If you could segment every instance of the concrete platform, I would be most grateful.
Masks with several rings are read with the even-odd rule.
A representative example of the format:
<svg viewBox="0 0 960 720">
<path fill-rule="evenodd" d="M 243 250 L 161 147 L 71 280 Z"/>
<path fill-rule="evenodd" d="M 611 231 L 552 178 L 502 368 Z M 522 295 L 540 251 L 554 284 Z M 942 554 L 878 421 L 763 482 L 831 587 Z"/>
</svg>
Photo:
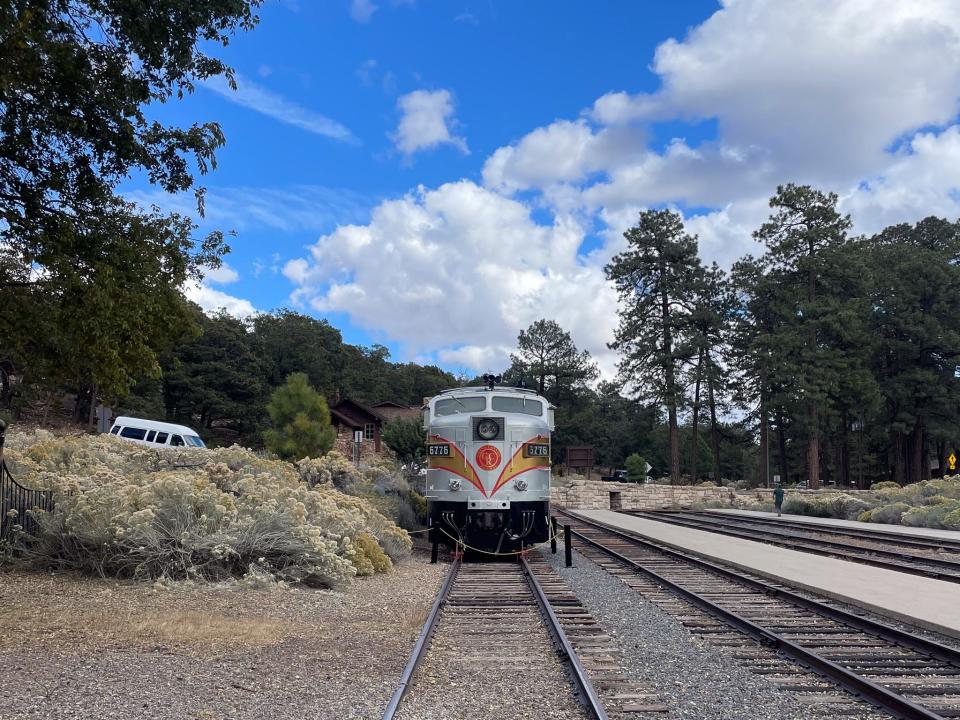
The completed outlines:
<svg viewBox="0 0 960 720">
<path fill-rule="evenodd" d="M 777 547 L 762 543 L 668 524 L 606 510 L 580 510 L 575 512 L 584 517 L 633 532 L 653 540 L 769 578 L 868 609 L 878 614 L 960 638 L 960 584 L 936 580 L 846 561 Z"/>
<path fill-rule="evenodd" d="M 882 532 L 899 535 L 939 539 L 946 539 L 960 542 L 960 531 L 940 529 L 912 527 L 879 523 L 868 523 L 828 518 L 821 518 L 783 513 L 783 519 L 806 524 L 830 526 L 847 529 L 864 530 Z M 707 512 L 748 517 L 768 518 L 777 519 L 776 513 L 767 512 L 727 509 L 712 509 Z"/>
</svg>

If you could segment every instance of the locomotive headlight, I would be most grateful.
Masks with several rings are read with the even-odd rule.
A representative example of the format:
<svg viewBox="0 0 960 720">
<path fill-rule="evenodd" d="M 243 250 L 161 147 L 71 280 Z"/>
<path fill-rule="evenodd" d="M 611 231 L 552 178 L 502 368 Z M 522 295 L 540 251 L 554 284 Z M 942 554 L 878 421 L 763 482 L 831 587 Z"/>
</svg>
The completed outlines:
<svg viewBox="0 0 960 720">
<path fill-rule="evenodd" d="M 496 438 L 499 433 L 499 424 L 495 421 L 491 419 L 484 419 L 477 424 L 477 431 L 481 438 L 485 440 L 491 440 Z"/>
<path fill-rule="evenodd" d="M 527 481 L 523 479 L 517 479 L 514 484 L 516 490 L 521 491 L 526 491 L 528 487 Z"/>
<path fill-rule="evenodd" d="M 449 489 L 452 491 L 459 491 L 461 487 L 461 480 L 457 478 L 453 478 L 449 480 Z"/>
</svg>

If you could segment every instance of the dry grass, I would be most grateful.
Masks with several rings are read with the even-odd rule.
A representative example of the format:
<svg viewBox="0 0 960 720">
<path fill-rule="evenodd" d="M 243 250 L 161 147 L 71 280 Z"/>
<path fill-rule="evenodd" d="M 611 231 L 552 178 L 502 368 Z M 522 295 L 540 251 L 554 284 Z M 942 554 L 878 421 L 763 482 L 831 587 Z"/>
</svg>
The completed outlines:
<svg viewBox="0 0 960 720">
<path fill-rule="evenodd" d="M 406 608 L 402 615 L 398 624 L 398 629 L 401 633 L 415 637 L 419 634 L 423 627 L 431 610 L 432 604 L 427 605 L 417 606 Z"/>
<path fill-rule="evenodd" d="M 60 608 L 54 616 L 36 606 L 22 606 L 0 612 L 0 648 L 11 645 L 28 628 L 34 633 L 63 641 L 119 643 L 125 645 L 161 644 L 174 646 L 187 651 L 215 651 L 228 647 L 253 647 L 273 645 L 310 629 L 292 622 L 262 617 L 230 616 L 216 612 L 182 611 L 157 612 L 123 608 Z"/>
</svg>

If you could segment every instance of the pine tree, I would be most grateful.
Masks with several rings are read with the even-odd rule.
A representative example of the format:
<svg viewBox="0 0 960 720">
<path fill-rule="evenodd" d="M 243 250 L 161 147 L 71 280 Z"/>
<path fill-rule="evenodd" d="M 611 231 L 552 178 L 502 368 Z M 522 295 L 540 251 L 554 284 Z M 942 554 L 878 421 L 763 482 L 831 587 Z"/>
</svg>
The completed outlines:
<svg viewBox="0 0 960 720">
<path fill-rule="evenodd" d="M 598 371 L 588 351 L 579 351 L 568 332 L 553 320 L 542 319 L 533 323 L 526 329 L 520 331 L 518 338 L 518 353 L 510 357 L 515 369 L 522 369 L 536 381 L 538 393 L 553 399 L 557 391 L 578 386 L 597 377 Z"/>
<path fill-rule="evenodd" d="M 614 257 L 605 270 L 608 279 L 614 282 L 621 301 L 619 324 L 611 347 L 623 354 L 619 367 L 622 378 L 643 397 L 663 404 L 667 409 L 669 432 L 671 483 L 680 483 L 680 462 L 677 414 L 683 399 L 683 389 L 678 377 L 680 365 L 689 349 L 684 339 L 692 309 L 692 288 L 702 272 L 698 258 L 696 237 L 686 234 L 680 214 L 669 210 L 649 210 L 640 213 L 638 224 L 624 233 L 629 249 Z"/>
<path fill-rule="evenodd" d="M 734 399 L 755 420 L 759 438 L 758 469 L 758 485 L 769 486 L 770 428 L 772 418 L 777 418 L 778 450 L 781 477 L 785 483 L 789 475 L 786 452 L 785 424 L 793 409 L 786 388 L 790 383 L 787 371 L 774 351 L 776 335 L 788 320 L 792 301 L 778 290 L 784 281 L 782 271 L 765 269 L 764 262 L 747 255 L 735 264 L 730 275 L 734 297 L 734 319 L 731 336 L 731 351 L 736 360 L 736 374 L 733 381 Z"/>
<path fill-rule="evenodd" d="M 414 462 L 419 464 L 423 463 L 425 456 L 426 433 L 421 422 L 417 420 L 398 418 L 384 424 L 382 432 L 382 436 L 385 443 L 397 456 L 403 462 L 407 463 Z"/>
<path fill-rule="evenodd" d="M 337 433 L 330 423 L 330 413 L 325 399 L 310 386 L 306 373 L 292 373 L 287 379 L 285 384 L 274 391 L 267 406 L 273 427 L 264 433 L 266 447 L 283 459 L 294 460 L 306 457 L 318 457 L 327 453 L 333 445 Z"/>
<path fill-rule="evenodd" d="M 731 320 L 733 316 L 733 298 L 726 275 L 714 262 L 711 267 L 705 268 L 693 288 L 692 311 L 690 316 L 688 339 L 691 357 L 696 356 L 696 362 L 693 368 L 694 382 L 694 395 L 692 419 L 692 437 L 690 457 L 691 477 L 695 481 L 697 477 L 697 460 L 699 444 L 699 416 L 702 408 L 701 395 L 702 386 L 706 385 L 707 407 L 710 417 L 710 441 L 714 479 L 720 483 L 720 436 L 717 414 L 718 398 L 726 386 L 726 373 L 721 362 L 727 354 Z"/>
<path fill-rule="evenodd" d="M 855 288 L 840 286 L 839 277 L 850 277 L 846 270 L 853 256 L 846 248 L 850 219 L 836 212 L 837 196 L 808 187 L 790 184 L 779 188 L 769 204 L 775 211 L 753 236 L 766 245 L 765 266 L 779 275 L 779 283 L 773 290 L 788 310 L 771 337 L 771 350 L 784 376 L 790 379 L 790 394 L 803 405 L 807 448 L 808 487 L 819 488 L 821 458 L 820 443 L 823 424 L 830 422 L 837 409 L 836 387 L 856 384 L 855 376 L 862 378 L 863 359 L 852 340 L 861 333 L 865 319 L 862 293 Z"/>
<path fill-rule="evenodd" d="M 960 381 L 954 378 L 955 367 L 960 363 L 960 333 L 957 328 L 960 309 L 960 224 L 929 216 L 912 227 L 906 224 L 889 227 L 868 241 L 874 280 L 872 333 L 877 339 L 873 367 L 883 392 L 884 422 L 889 439 L 889 454 L 894 480 L 901 483 L 917 481 L 929 476 L 928 455 L 932 438 L 942 467 L 949 444 L 957 441 L 956 428 L 960 423 Z"/>
</svg>

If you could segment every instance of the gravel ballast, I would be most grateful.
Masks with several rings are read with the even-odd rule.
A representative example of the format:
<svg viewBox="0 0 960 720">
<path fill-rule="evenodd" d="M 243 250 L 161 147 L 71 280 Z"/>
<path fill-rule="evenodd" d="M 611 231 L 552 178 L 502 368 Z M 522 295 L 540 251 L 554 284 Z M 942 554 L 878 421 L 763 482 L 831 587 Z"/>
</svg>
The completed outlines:
<svg viewBox="0 0 960 720">
<path fill-rule="evenodd" d="M 677 620 L 588 559 L 574 552 L 574 568 L 565 568 L 562 553 L 553 556 L 546 550 L 546 556 L 597 621 L 619 642 L 627 672 L 653 689 L 670 708 L 670 717 L 694 720 L 806 720 L 812 717 L 823 717 L 824 709 L 802 704 L 789 693 L 736 664 L 734 660 L 691 633 Z M 866 707 L 862 715 L 844 715 L 845 719 L 881 717 Z"/>
<path fill-rule="evenodd" d="M 233 718 L 245 720 L 285 717 L 318 720 L 370 720 L 381 717 L 447 568 L 416 556 L 398 564 L 391 573 L 358 579 L 342 592 L 302 589 L 253 590 L 236 586 L 198 586 L 156 590 L 148 584 L 109 581 L 71 575 L 13 571 L 0 572 L 0 665 L 3 669 L 4 698 L 0 706 L 0 718 L 60 720 L 112 718 L 143 718 L 167 720 Z"/>
</svg>

